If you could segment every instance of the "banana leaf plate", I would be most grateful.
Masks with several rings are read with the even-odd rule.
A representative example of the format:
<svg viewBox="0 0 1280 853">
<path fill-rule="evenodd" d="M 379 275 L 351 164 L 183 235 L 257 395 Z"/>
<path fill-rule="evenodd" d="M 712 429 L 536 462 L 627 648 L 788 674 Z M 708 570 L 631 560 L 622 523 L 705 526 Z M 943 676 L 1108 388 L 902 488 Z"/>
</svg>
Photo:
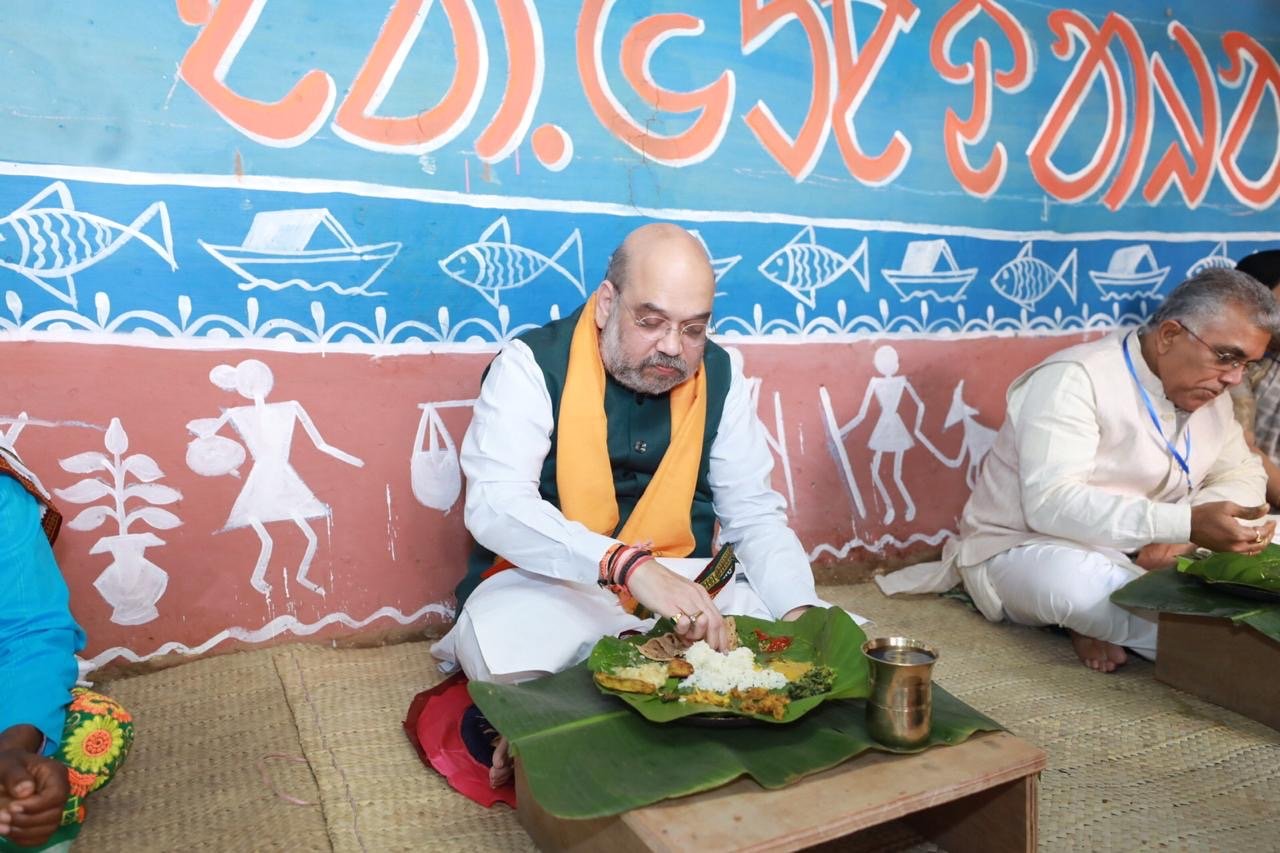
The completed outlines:
<svg viewBox="0 0 1280 853">
<path fill-rule="evenodd" d="M 1280 642 L 1280 603 L 1271 603 L 1245 598 L 1222 589 L 1223 583 L 1209 583 L 1191 574 L 1174 570 L 1148 571 L 1112 594 L 1111 601 L 1122 607 L 1160 612 L 1228 619 L 1233 622 L 1249 626 L 1273 640 Z"/>
<path fill-rule="evenodd" d="M 1000 730 L 999 725 L 934 684 L 933 717 L 929 743 L 915 750 L 884 747 L 869 736 L 865 722 L 865 701 L 858 699 L 826 701 L 792 724 L 738 728 L 710 728 L 652 723 L 614 697 L 600 693 L 585 662 L 555 675 L 515 685 L 470 682 L 470 695 L 492 725 L 509 739 L 512 754 L 521 764 L 531 792 L 541 808 L 560 818 L 587 819 L 613 815 L 659 801 L 716 788 L 744 775 L 766 788 L 780 788 L 871 750 L 902 753 L 961 743 L 977 732 Z"/>
<path fill-rule="evenodd" d="M 781 720 L 766 714 L 748 714 L 737 709 L 688 701 L 664 701 L 659 695 L 616 691 L 597 684 L 601 692 L 617 697 L 651 722 L 663 723 L 681 721 L 698 725 L 729 727 L 757 723 L 792 723 L 825 701 L 835 699 L 864 698 L 869 695 L 869 667 L 860 649 L 867 637 L 843 608 L 811 608 L 797 620 L 789 622 L 771 621 L 742 616 L 734 616 L 740 644 L 751 649 L 760 664 L 776 659 L 807 662 L 829 668 L 835 673 L 831 685 L 825 692 L 792 700 L 785 706 Z M 586 664 L 592 672 L 610 672 L 619 667 L 648 663 L 637 648 L 649 639 L 674 630 L 671 619 L 661 619 L 648 634 L 624 638 L 604 637 L 595 646 Z M 790 642 L 785 650 L 774 652 L 763 651 L 760 633 L 770 638 L 786 637 Z M 676 692 L 679 681 L 670 677 L 662 690 L 670 695 Z"/>
<path fill-rule="evenodd" d="M 1228 591 L 1259 600 L 1280 601 L 1280 547 L 1270 543 L 1259 555 L 1216 553 L 1201 559 L 1181 558 L 1178 563 L 1178 571 L 1195 576 L 1208 583 Z"/>
</svg>

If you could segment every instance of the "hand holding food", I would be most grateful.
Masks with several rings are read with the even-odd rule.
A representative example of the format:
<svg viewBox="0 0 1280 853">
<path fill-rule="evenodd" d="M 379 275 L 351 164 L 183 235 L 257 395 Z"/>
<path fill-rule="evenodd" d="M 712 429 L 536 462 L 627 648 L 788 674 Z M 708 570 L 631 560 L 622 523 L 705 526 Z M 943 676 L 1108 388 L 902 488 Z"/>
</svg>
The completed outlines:
<svg viewBox="0 0 1280 853">
<path fill-rule="evenodd" d="M 1243 507 L 1231 501 L 1218 501 L 1195 505 L 1191 511 L 1191 540 L 1196 544 L 1216 552 L 1259 553 L 1271 539 L 1275 526 L 1274 522 L 1268 522 L 1260 526 L 1250 525 L 1246 523 L 1265 517 L 1268 508 L 1265 504 L 1257 507 Z"/>
<path fill-rule="evenodd" d="M 710 595 L 703 587 L 673 572 L 654 559 L 649 559 L 634 569 L 627 580 L 627 587 L 634 598 L 654 613 L 672 618 L 676 633 L 686 645 L 703 639 L 718 652 L 727 649 L 728 639 L 723 620 Z"/>
</svg>

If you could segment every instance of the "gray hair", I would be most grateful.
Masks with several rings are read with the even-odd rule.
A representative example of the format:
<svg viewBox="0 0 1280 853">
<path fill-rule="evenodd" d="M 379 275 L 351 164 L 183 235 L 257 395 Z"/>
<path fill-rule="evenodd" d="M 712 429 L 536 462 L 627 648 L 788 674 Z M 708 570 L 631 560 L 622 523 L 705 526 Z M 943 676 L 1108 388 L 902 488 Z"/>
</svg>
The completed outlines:
<svg viewBox="0 0 1280 853">
<path fill-rule="evenodd" d="M 1233 269 L 1209 268 L 1180 283 L 1169 295 L 1145 324 L 1145 329 L 1154 330 L 1166 321 L 1185 321 L 1194 326 L 1220 316 L 1224 302 L 1242 309 L 1251 324 L 1273 336 L 1280 335 L 1280 309 L 1272 292 L 1251 276 Z"/>
<path fill-rule="evenodd" d="M 628 253 L 624 241 L 611 254 L 605 274 L 605 278 L 613 284 L 616 290 L 621 291 L 624 286 L 627 272 L 628 260 Z"/>
</svg>

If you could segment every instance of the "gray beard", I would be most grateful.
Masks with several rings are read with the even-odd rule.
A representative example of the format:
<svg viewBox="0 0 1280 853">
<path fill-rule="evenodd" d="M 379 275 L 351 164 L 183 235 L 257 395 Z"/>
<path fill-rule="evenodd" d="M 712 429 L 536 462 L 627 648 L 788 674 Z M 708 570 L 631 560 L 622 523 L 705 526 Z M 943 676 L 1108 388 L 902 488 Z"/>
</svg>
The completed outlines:
<svg viewBox="0 0 1280 853">
<path fill-rule="evenodd" d="M 689 366 L 682 358 L 655 352 L 637 365 L 628 364 L 623 354 L 621 342 L 621 327 L 615 316 L 611 315 L 600 337 L 601 358 L 607 372 L 620 384 L 632 391 L 657 396 L 668 392 L 687 378 L 690 372 Z M 678 371 L 678 375 L 667 379 L 647 375 L 643 370 L 652 366 L 668 367 Z"/>
</svg>

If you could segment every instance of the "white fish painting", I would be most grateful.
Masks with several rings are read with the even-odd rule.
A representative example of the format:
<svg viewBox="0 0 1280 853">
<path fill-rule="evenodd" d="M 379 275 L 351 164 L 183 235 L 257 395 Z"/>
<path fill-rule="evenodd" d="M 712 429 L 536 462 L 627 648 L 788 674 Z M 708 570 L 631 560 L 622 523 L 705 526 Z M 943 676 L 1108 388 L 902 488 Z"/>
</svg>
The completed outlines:
<svg viewBox="0 0 1280 853">
<path fill-rule="evenodd" d="M 1060 285 L 1066 290 L 1074 304 L 1077 298 L 1077 249 L 1072 249 L 1058 269 L 1032 255 L 1032 243 L 1025 243 L 1015 258 L 1003 265 L 990 280 L 994 288 L 1001 295 L 1029 311 L 1034 310 L 1036 303 L 1051 291 L 1055 286 Z"/>
<path fill-rule="evenodd" d="M 159 255 L 173 270 L 177 269 L 167 207 L 163 201 L 155 201 L 127 225 L 76 209 L 69 188 L 61 181 L 56 181 L 0 220 L 0 266 L 14 271 L 59 300 L 73 307 L 77 304 L 74 275 L 107 258 L 131 240 L 138 240 Z M 152 235 L 142 230 L 154 222 L 158 234 Z M 54 284 L 61 279 L 62 287 Z"/>
<path fill-rule="evenodd" d="M 758 268 L 764 277 L 788 292 L 810 308 L 816 307 L 816 292 L 834 282 L 847 272 L 852 273 L 865 292 L 869 292 L 867 238 L 863 239 L 854 252 L 847 256 L 817 243 L 813 227 L 805 226 L 794 238 L 771 254 Z"/>
<path fill-rule="evenodd" d="M 1226 241 L 1218 243 L 1210 253 L 1194 262 L 1186 271 L 1185 278 L 1191 278 L 1208 269 L 1235 269 L 1235 261 L 1230 257 Z"/>
<path fill-rule="evenodd" d="M 735 255 L 722 258 L 715 258 L 706 242 L 698 230 L 690 230 L 689 232 L 702 246 L 707 255 L 713 271 L 714 278 L 717 283 L 741 260 L 742 255 Z"/>
<path fill-rule="evenodd" d="M 452 279 L 465 286 L 475 289 L 494 307 L 498 307 L 502 291 L 521 287 L 549 270 L 555 271 L 569 281 L 582 296 L 586 295 L 584 282 L 581 233 L 576 228 L 560 247 L 549 256 L 532 249 L 512 243 L 508 220 L 504 215 L 490 225 L 476 241 L 461 247 L 439 262 L 441 269 Z M 565 261 L 575 261 L 573 268 L 565 266 Z"/>
</svg>

